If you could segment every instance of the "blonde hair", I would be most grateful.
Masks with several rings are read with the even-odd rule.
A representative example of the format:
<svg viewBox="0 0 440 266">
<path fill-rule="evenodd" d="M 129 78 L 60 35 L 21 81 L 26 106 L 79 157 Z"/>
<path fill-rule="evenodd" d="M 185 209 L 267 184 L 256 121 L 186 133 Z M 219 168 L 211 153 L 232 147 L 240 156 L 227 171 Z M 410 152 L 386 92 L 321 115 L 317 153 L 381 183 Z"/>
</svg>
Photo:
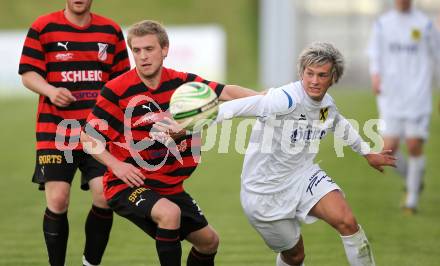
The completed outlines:
<svg viewBox="0 0 440 266">
<path fill-rule="evenodd" d="M 298 65 L 299 76 L 302 77 L 306 67 L 314 65 L 322 65 L 327 63 L 331 63 L 332 65 L 331 73 L 332 77 L 332 85 L 338 82 L 344 71 L 344 59 L 342 55 L 332 44 L 323 42 L 314 42 L 303 50 L 299 56 Z"/>
<path fill-rule="evenodd" d="M 131 50 L 131 41 L 133 37 L 142 37 L 146 35 L 156 35 L 158 38 L 161 48 L 168 47 L 169 45 L 169 40 L 168 35 L 164 27 L 159 22 L 151 20 L 145 20 L 138 22 L 129 27 L 127 35 L 127 43 Z"/>
</svg>

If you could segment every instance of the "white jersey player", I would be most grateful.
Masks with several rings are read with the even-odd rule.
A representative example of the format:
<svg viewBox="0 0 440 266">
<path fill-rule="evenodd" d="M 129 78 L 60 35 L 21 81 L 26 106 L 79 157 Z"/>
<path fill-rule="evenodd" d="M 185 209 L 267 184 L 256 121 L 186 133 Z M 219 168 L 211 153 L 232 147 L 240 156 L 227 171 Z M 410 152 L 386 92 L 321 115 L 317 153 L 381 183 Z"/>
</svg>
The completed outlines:
<svg viewBox="0 0 440 266">
<path fill-rule="evenodd" d="M 313 162 L 319 147 L 318 143 L 330 130 L 346 139 L 354 150 L 364 156 L 372 167 L 382 171 L 382 165 L 394 165 L 394 159 L 387 150 L 379 154 L 370 153 L 368 145 L 364 143 L 359 135 L 338 111 L 331 96 L 326 93 L 329 87 L 338 81 L 343 72 L 343 59 L 338 50 L 328 43 L 314 43 L 302 52 L 299 59 L 299 73 L 302 80 L 277 88 L 271 89 L 265 94 L 231 101 L 220 105 L 218 121 L 239 116 L 255 116 L 259 118 L 253 128 L 248 149 L 245 156 L 242 177 L 241 202 L 249 221 L 260 234 L 268 246 L 278 253 L 276 265 L 303 265 L 304 249 L 300 231 L 300 222 L 310 223 L 319 218 L 324 220 L 340 233 L 350 265 L 375 265 L 370 246 L 364 232 L 358 224 L 339 187 L 318 165 Z"/>
<path fill-rule="evenodd" d="M 418 197 L 425 165 L 425 160 L 422 149 L 423 143 L 428 136 L 429 121 L 432 108 L 432 96 L 431 87 L 433 72 L 433 58 L 438 59 L 439 54 L 438 33 L 429 18 L 417 9 L 411 7 L 411 0 L 395 0 L 395 9 L 388 12 L 380 17 L 374 25 L 368 51 L 370 59 L 370 71 L 372 79 L 373 90 L 376 95 L 380 117 L 384 122 L 380 129 L 385 142 L 384 149 L 389 149 L 394 152 L 398 150 L 400 138 L 405 138 L 408 148 L 409 158 L 408 165 L 401 154 L 397 153 L 397 168 L 400 174 L 406 178 L 407 195 L 404 210 L 408 213 L 414 213 L 418 203 Z"/>
</svg>

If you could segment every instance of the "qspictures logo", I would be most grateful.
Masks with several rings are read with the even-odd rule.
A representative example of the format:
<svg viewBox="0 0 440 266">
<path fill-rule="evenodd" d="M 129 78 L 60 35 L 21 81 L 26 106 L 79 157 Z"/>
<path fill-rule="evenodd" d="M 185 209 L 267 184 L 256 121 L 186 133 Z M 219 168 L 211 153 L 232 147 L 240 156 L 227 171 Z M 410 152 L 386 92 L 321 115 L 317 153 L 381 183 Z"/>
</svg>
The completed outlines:
<svg viewBox="0 0 440 266">
<path fill-rule="evenodd" d="M 275 148 L 281 145 L 282 152 L 290 154 L 308 153 L 313 154 L 318 153 L 320 142 L 330 129 L 335 135 L 333 147 L 337 157 L 344 157 L 344 146 L 355 145 L 360 127 L 359 121 L 351 119 L 344 119 L 338 122 L 328 118 L 328 110 L 323 109 L 319 114 L 319 118 L 312 120 L 307 118 L 305 114 L 300 114 L 290 120 L 280 120 L 273 118 L 267 122 L 263 122 L 250 118 L 240 120 L 234 133 L 231 119 L 223 121 L 219 132 L 219 124 L 214 124 L 200 132 L 187 132 L 187 134 L 199 134 L 197 138 L 203 137 L 203 143 L 195 144 L 185 140 L 174 141 L 169 134 L 159 127 L 155 127 L 155 123 L 163 121 L 165 117 L 169 117 L 168 111 L 162 110 L 161 106 L 148 96 L 144 95 L 137 95 L 127 103 L 123 116 L 123 121 L 124 128 L 119 137 L 122 141 L 112 141 L 113 144 L 127 151 L 139 167 L 149 171 L 156 171 L 164 166 L 170 157 L 182 164 L 185 156 L 192 154 L 193 159 L 200 163 L 200 152 L 208 151 L 214 148 L 218 148 L 218 153 L 228 153 L 231 146 L 235 147 L 235 151 L 240 154 L 245 154 L 250 145 L 264 153 L 273 153 Z M 97 131 L 109 131 L 109 123 L 103 119 L 91 119 L 83 130 L 95 139 L 97 143 L 89 142 L 82 143 L 84 151 L 90 154 L 100 154 L 106 149 L 106 138 Z M 64 136 L 67 128 L 78 128 L 82 126 L 77 120 L 65 119 L 58 124 L 56 144 L 57 149 L 64 152 L 67 163 L 73 162 L 72 150 L 79 145 L 78 141 L 65 142 Z M 383 147 L 383 141 L 376 129 L 384 127 L 379 119 L 370 119 L 364 123 L 362 128 L 365 135 L 371 142 L 373 151 L 380 151 Z M 245 138 L 258 122 L 258 139 L 254 140 Z M 371 144 L 362 142 L 361 149 L 366 149 Z M 161 143 L 164 147 L 154 145 Z M 144 131 L 149 134 L 138 134 Z M 233 145 L 230 140 L 236 140 Z M 276 136 L 275 132 L 282 132 Z M 347 130 L 352 126 L 353 130 Z"/>
</svg>

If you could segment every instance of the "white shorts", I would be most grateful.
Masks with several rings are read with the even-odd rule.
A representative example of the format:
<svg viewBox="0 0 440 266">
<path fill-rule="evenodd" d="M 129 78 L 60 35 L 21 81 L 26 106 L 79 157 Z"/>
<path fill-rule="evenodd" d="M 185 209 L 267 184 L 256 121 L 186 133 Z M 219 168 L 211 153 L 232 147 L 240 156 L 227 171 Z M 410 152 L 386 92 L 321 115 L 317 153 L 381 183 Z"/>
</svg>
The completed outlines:
<svg viewBox="0 0 440 266">
<path fill-rule="evenodd" d="M 420 138 L 426 140 L 429 134 L 430 115 L 425 115 L 415 119 L 399 118 L 389 116 L 385 116 L 381 117 L 381 122 L 379 126 L 379 130 L 382 136 L 386 137 L 403 138 Z"/>
<path fill-rule="evenodd" d="M 247 217 L 252 226 L 256 229 L 270 248 L 276 252 L 279 252 L 290 249 L 296 245 L 300 237 L 300 223 L 312 223 L 316 221 L 316 217 L 309 215 L 310 210 L 316 205 L 318 201 L 328 193 L 334 190 L 341 190 L 339 186 L 322 170 L 316 166 L 305 172 L 300 177 L 302 182 L 298 182 L 299 186 L 295 186 L 274 194 L 259 194 L 247 191 L 244 189 L 241 190 L 241 200 L 242 206 Z"/>
</svg>

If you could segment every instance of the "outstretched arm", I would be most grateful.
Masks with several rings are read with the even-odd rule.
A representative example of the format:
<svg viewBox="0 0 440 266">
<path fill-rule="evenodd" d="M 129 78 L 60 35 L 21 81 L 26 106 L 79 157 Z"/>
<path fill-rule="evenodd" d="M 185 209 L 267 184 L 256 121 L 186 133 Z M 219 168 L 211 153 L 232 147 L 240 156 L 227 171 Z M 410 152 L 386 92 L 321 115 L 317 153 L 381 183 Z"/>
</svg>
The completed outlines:
<svg viewBox="0 0 440 266">
<path fill-rule="evenodd" d="M 335 137 L 341 139 L 344 143 L 346 145 L 351 147 L 353 151 L 354 151 L 361 155 L 365 155 L 370 153 L 371 151 L 369 144 L 364 141 L 357 131 L 345 117 L 338 113 L 335 118 L 333 127 L 332 128 Z"/>
<path fill-rule="evenodd" d="M 389 166 L 396 167 L 396 159 L 392 154 L 392 150 L 385 150 L 379 153 L 371 153 L 364 155 L 365 158 L 368 162 L 370 166 L 376 169 L 381 172 L 383 172 L 384 171 L 383 166 Z"/>
<path fill-rule="evenodd" d="M 219 106 L 219 112 L 216 121 L 220 122 L 224 120 L 232 119 L 234 117 L 255 117 L 264 114 L 264 96 L 260 95 L 256 95 L 258 96 L 247 97 L 230 101 L 224 103 Z"/>
<path fill-rule="evenodd" d="M 216 122 L 219 122 L 236 117 L 265 117 L 274 114 L 281 113 L 285 113 L 295 108 L 295 104 L 294 97 L 282 87 L 278 88 L 272 89 L 259 95 L 234 100 L 226 102 L 220 105 Z"/>
<path fill-rule="evenodd" d="M 385 150 L 379 153 L 375 153 L 370 150 L 369 144 L 364 141 L 357 131 L 341 114 L 337 114 L 334 128 L 335 136 L 340 138 L 356 152 L 364 156 L 368 162 L 370 166 L 376 169 L 381 172 L 384 172 L 383 166 L 390 166 L 395 167 L 396 159 L 392 154 L 392 150 Z"/>
<path fill-rule="evenodd" d="M 170 139 L 177 140 L 185 136 L 187 131 L 179 124 L 175 121 L 169 118 L 165 118 L 162 122 L 156 122 L 153 126 L 153 132 L 149 132 L 155 140 L 159 140 L 164 143 L 168 143 Z M 242 98 L 263 94 L 250 89 L 246 88 L 236 85 L 225 85 L 219 97 L 219 101 L 229 101 Z"/>
<path fill-rule="evenodd" d="M 235 99 L 257 95 L 261 93 L 259 93 L 253 90 L 236 85 L 225 85 L 219 97 L 219 100 L 224 101 L 229 101 Z"/>
<path fill-rule="evenodd" d="M 217 117 L 215 122 L 219 123 L 225 120 L 240 116 L 245 117 L 254 117 L 264 113 L 263 102 L 264 104 L 264 96 L 260 95 L 255 96 L 247 97 L 228 101 L 220 105 Z M 164 118 L 163 120 L 154 124 L 151 132 L 150 133 L 153 139 L 162 141 L 163 143 L 167 143 L 170 139 L 176 140 L 182 137 L 186 134 L 186 131 L 181 124 L 177 123 L 176 121 L 169 118 Z"/>
</svg>

